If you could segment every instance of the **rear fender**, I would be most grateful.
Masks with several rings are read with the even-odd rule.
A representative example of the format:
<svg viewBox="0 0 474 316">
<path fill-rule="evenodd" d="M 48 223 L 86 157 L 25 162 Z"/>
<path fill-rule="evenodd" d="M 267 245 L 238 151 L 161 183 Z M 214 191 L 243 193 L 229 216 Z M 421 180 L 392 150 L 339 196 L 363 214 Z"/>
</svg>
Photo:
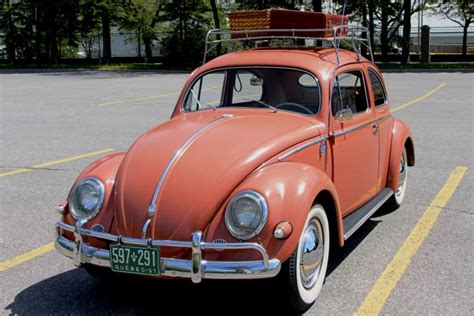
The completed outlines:
<svg viewBox="0 0 474 316">
<path fill-rule="evenodd" d="M 394 119 L 394 123 L 392 131 L 392 140 L 387 185 L 390 188 L 395 192 L 398 190 L 399 173 L 400 163 L 400 159 L 404 149 L 406 148 L 407 152 L 407 162 L 408 166 L 414 166 L 415 162 L 415 153 L 413 139 L 410 129 L 407 124 L 402 121 L 398 119 Z"/>
<path fill-rule="evenodd" d="M 343 244 L 341 213 L 339 209 L 337 194 L 330 178 L 321 170 L 303 163 L 293 162 L 281 162 L 266 166 L 249 176 L 229 197 L 208 228 L 206 236 L 206 241 L 213 241 L 217 239 L 223 239 L 229 242 L 237 242 L 237 240 L 228 233 L 224 220 L 225 208 L 232 197 L 237 193 L 244 190 L 254 190 L 264 196 L 267 202 L 269 211 L 267 223 L 261 233 L 248 241 L 262 244 L 268 251 L 271 258 L 278 258 L 283 262 L 290 256 L 296 247 L 310 209 L 319 193 L 325 191 L 329 192 L 334 200 L 339 238 L 339 243 Z M 215 252 L 210 254 L 206 258 L 217 260 L 242 260 L 259 259 L 258 255 L 250 251 L 234 251 L 235 255 L 227 251 L 220 254 Z M 292 233 L 288 238 L 283 240 L 277 239 L 273 236 L 274 228 L 281 222 L 289 222 L 292 227 Z"/>
</svg>

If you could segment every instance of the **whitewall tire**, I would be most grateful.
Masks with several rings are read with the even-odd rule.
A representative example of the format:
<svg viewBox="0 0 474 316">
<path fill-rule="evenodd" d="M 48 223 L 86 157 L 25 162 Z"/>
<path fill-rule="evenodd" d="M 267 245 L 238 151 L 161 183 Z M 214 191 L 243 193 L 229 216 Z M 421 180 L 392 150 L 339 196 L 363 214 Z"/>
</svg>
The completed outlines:
<svg viewBox="0 0 474 316">
<path fill-rule="evenodd" d="M 408 169 L 407 160 L 407 155 L 406 150 L 405 148 L 400 159 L 399 172 L 399 179 L 398 188 L 396 192 L 394 192 L 394 193 L 390 200 L 391 207 L 392 209 L 396 209 L 400 207 L 404 199 L 406 192 L 408 176 L 407 173 Z"/>
<path fill-rule="evenodd" d="M 301 233 L 297 247 L 287 262 L 287 269 L 282 270 L 287 274 L 287 281 L 291 310 L 299 312 L 304 312 L 315 302 L 320 292 L 325 279 L 329 255 L 330 236 L 328 219 L 324 209 L 319 203 L 311 208 L 308 214 L 304 228 Z"/>
</svg>

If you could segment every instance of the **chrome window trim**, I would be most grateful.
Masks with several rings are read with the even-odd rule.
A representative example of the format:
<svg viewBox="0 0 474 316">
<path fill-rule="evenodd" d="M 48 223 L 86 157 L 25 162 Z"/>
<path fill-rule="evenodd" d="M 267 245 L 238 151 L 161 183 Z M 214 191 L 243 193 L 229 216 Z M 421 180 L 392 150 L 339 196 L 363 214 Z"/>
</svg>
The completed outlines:
<svg viewBox="0 0 474 316">
<path fill-rule="evenodd" d="M 367 107 L 365 111 L 353 113 L 353 117 L 354 116 L 361 114 L 370 112 L 370 104 L 368 100 L 367 89 L 367 84 L 365 80 L 365 76 L 363 70 L 359 68 L 359 69 L 352 70 L 342 71 L 338 74 L 334 74 L 333 78 L 331 80 L 331 90 L 329 102 L 330 104 L 329 111 L 331 114 L 334 119 L 334 117 L 335 113 L 333 113 L 333 109 L 332 98 L 334 90 L 334 82 L 335 78 L 339 76 L 341 74 L 352 72 L 360 72 L 361 74 L 365 89 L 365 95 Z M 337 70 L 342 68 L 338 68 L 334 70 L 337 72 Z"/>
<path fill-rule="evenodd" d="M 377 78 L 381 84 L 384 96 L 384 103 L 382 104 L 376 105 L 375 102 L 375 94 L 374 97 L 374 105 L 376 108 L 388 105 L 388 101 L 386 89 L 384 83 L 384 82 L 382 79 L 372 67 L 367 67 L 368 71 L 369 78 L 370 80 L 370 73 L 373 73 Z M 371 87 L 373 93 L 372 83 L 371 81 Z"/>
<path fill-rule="evenodd" d="M 101 180 L 96 177 L 87 177 L 78 181 L 71 191 L 71 193 L 68 200 L 70 208 L 70 212 L 73 218 L 77 220 L 89 220 L 95 217 L 99 213 L 102 208 L 105 196 L 105 187 Z M 86 182 L 90 182 L 91 181 L 98 185 L 99 189 L 99 194 L 98 203 L 96 208 L 91 214 L 84 218 L 79 218 L 75 212 L 75 206 L 71 200 L 73 196 L 76 192 L 79 186 L 80 186 Z"/>
<path fill-rule="evenodd" d="M 265 225 L 267 221 L 268 217 L 268 206 L 264 197 L 259 193 L 253 190 L 245 190 L 238 193 L 231 199 L 226 208 L 224 218 L 227 229 L 231 235 L 235 238 L 239 240 L 248 240 L 254 237 L 260 233 Z M 253 200 L 258 203 L 262 211 L 262 216 L 259 224 L 253 232 L 247 235 L 239 235 L 234 231 L 229 223 L 228 215 L 231 211 L 231 207 L 242 197 L 247 197 Z"/>
<path fill-rule="evenodd" d="M 208 128 L 220 120 L 226 118 L 231 118 L 227 115 L 222 115 L 209 122 L 194 132 L 178 149 L 168 163 L 165 169 L 161 175 L 157 184 L 154 191 L 153 196 L 148 208 L 147 213 L 148 216 L 151 217 L 156 213 L 156 203 L 163 184 L 172 166 L 182 155 L 184 152 L 196 138 Z"/>
<path fill-rule="evenodd" d="M 307 148 L 312 146 L 326 141 L 327 140 L 327 136 L 319 136 L 314 139 L 299 146 L 294 148 L 278 157 L 278 161 L 282 161 L 291 156 Z"/>
<path fill-rule="evenodd" d="M 319 103 L 318 112 L 311 115 L 292 111 L 282 110 L 278 109 L 280 111 L 299 114 L 309 117 L 313 117 L 321 113 L 322 101 L 322 92 L 319 76 L 307 70 L 300 68 L 289 67 L 279 66 L 267 66 L 247 65 L 244 66 L 237 66 L 218 68 L 214 68 L 206 71 L 201 74 L 194 79 L 187 88 L 186 94 L 180 103 L 181 103 L 180 110 L 184 113 L 190 113 L 211 110 L 207 108 L 200 110 L 193 111 L 189 111 L 185 109 L 185 102 L 189 96 L 191 88 L 198 80 L 207 74 L 213 72 L 220 71 L 224 71 L 236 69 L 247 69 L 251 67 L 255 68 L 264 69 L 283 69 L 303 72 L 313 77 L 318 85 L 319 89 Z M 236 108 L 245 108 L 267 110 L 267 108 L 240 107 L 233 107 Z M 222 107 L 225 108 L 234 108 L 232 107 Z M 226 76 L 225 80 L 227 80 L 227 72 Z"/>
</svg>

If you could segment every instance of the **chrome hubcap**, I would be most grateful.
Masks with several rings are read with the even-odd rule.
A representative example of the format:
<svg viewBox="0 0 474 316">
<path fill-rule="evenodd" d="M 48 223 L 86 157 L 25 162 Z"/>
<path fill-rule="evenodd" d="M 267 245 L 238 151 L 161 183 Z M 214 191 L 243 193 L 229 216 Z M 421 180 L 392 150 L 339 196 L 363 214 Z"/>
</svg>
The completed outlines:
<svg viewBox="0 0 474 316">
<path fill-rule="evenodd" d="M 300 273 L 303 286 L 307 289 L 313 287 L 316 282 L 317 281 L 322 263 L 324 252 L 324 241 L 320 222 L 316 219 L 312 219 L 305 231 L 303 237 L 300 262 Z"/>
<path fill-rule="evenodd" d="M 399 174 L 400 172 L 398 188 L 396 195 L 397 193 L 397 196 L 401 194 L 405 182 L 406 176 L 406 168 L 405 155 L 402 155 L 402 157 L 400 163 Z"/>
</svg>

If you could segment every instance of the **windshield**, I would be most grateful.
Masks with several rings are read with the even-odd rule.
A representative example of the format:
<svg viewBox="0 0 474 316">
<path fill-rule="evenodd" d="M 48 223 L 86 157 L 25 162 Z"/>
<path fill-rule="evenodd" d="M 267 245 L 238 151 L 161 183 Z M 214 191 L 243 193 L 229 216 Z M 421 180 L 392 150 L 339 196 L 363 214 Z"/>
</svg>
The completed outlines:
<svg viewBox="0 0 474 316">
<path fill-rule="evenodd" d="M 320 87 L 315 77 L 303 71 L 279 68 L 232 68 L 234 69 L 219 70 L 207 73 L 195 80 L 187 94 L 184 105 L 184 111 L 195 111 L 205 109 L 214 109 L 222 107 L 232 107 L 265 108 L 274 111 L 289 111 L 307 115 L 313 115 L 319 112 L 320 102 Z"/>
</svg>

